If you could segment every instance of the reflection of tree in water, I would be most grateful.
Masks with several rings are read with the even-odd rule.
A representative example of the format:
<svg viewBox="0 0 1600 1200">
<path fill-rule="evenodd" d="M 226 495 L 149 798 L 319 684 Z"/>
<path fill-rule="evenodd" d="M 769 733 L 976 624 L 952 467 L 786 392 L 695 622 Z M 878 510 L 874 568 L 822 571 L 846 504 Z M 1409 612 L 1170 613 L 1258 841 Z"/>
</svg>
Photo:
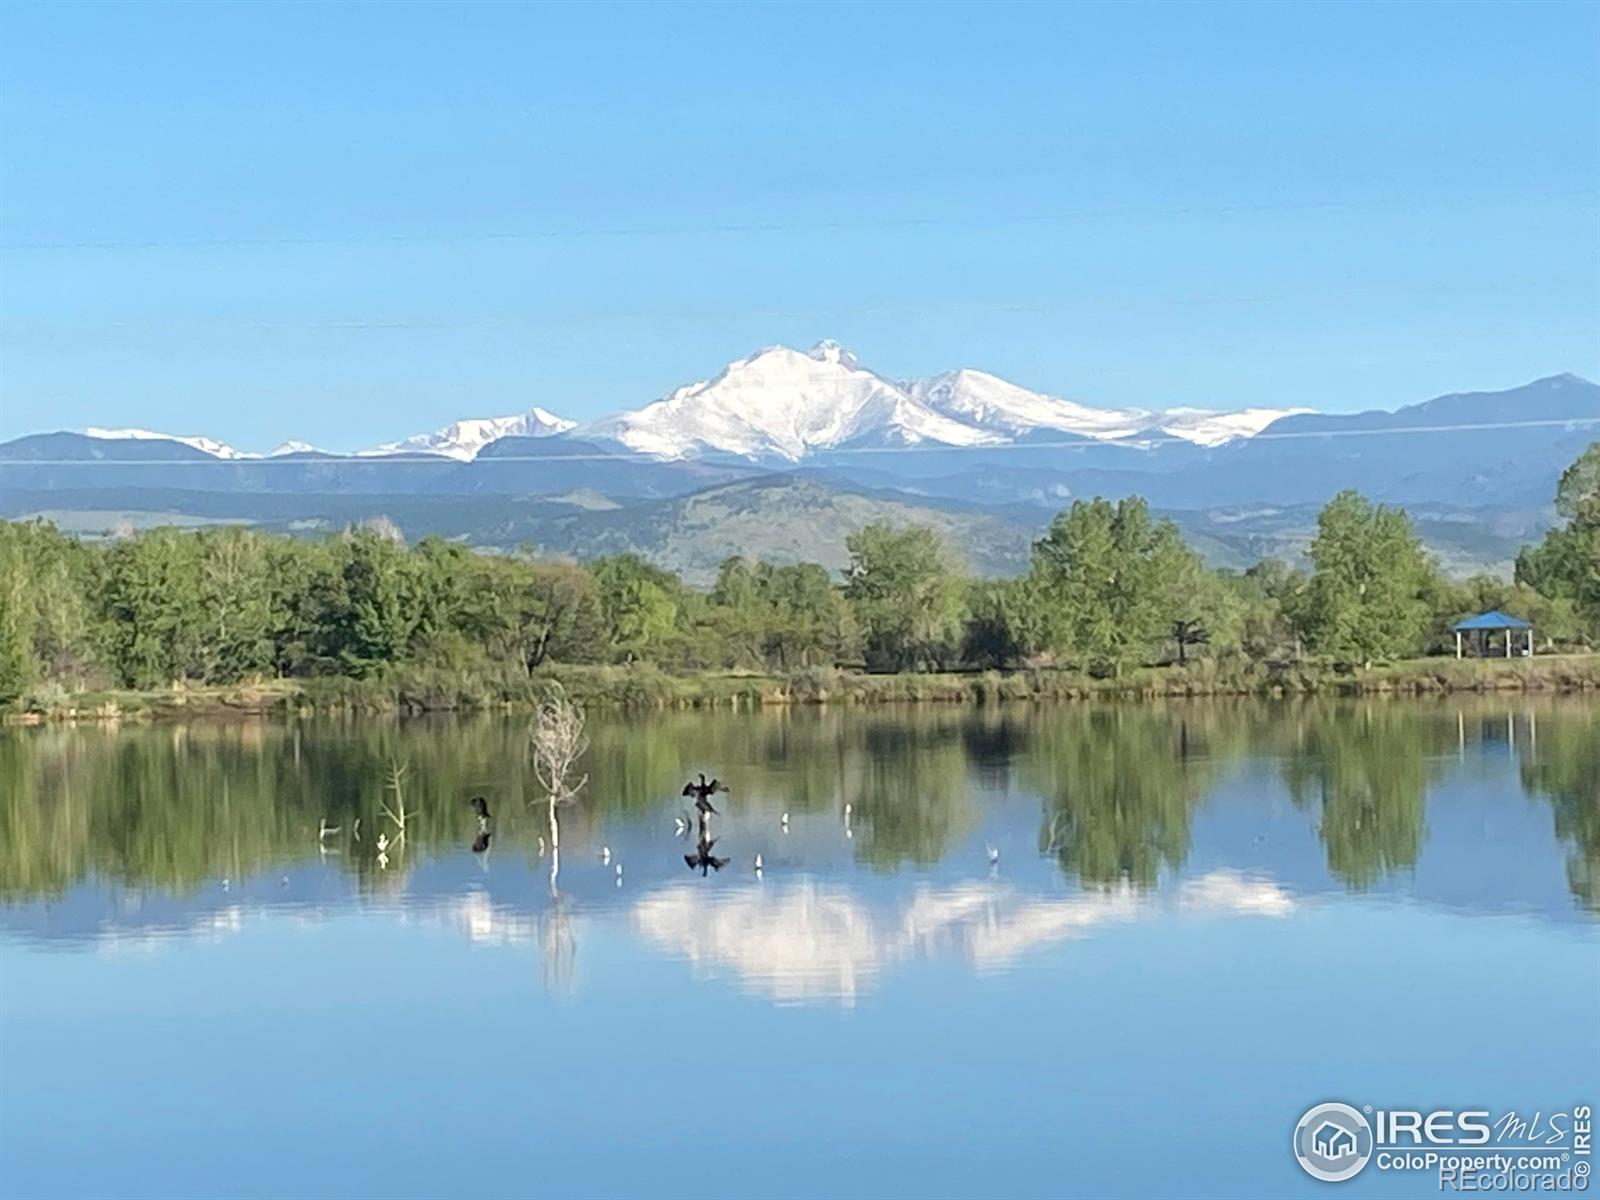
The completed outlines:
<svg viewBox="0 0 1600 1200">
<path fill-rule="evenodd" d="M 1075 710 L 1045 724 L 1031 768 L 1034 785 L 1046 798 L 1039 845 L 1086 885 L 1110 885 L 1126 880 L 1140 887 L 1154 886 L 1163 868 L 1180 868 L 1189 850 L 1191 812 L 1203 788 L 1213 776 L 1219 750 L 1216 714 L 1119 706 Z"/>
<path fill-rule="evenodd" d="M 546 986 L 564 990 L 572 988 L 575 975 L 576 939 L 559 887 L 561 842 L 560 812 L 574 804 L 588 781 L 588 773 L 580 773 L 580 766 L 591 745 L 584 710 L 570 701 L 559 687 L 554 687 L 538 707 L 529 736 L 534 777 L 543 791 L 543 805 L 547 815 L 551 861 L 549 884 L 551 905 L 541 925 L 540 935 Z"/>
<path fill-rule="evenodd" d="M 1591 708 L 1584 713 L 1572 712 L 1561 720 L 1538 720 L 1537 745 L 1528 748 L 1521 762 L 1521 784 L 1527 793 L 1551 803 L 1556 837 L 1569 844 L 1566 876 L 1575 899 L 1591 910 L 1600 910 L 1600 716 Z"/>
<path fill-rule="evenodd" d="M 961 724 L 961 737 L 970 768 L 980 782 L 1002 787 L 1008 783 L 1017 762 L 1031 744 L 1033 724 L 1018 714 L 1001 711 L 988 707 L 979 711 Z"/>
<path fill-rule="evenodd" d="M 1423 843 L 1425 798 L 1435 772 L 1430 757 L 1445 750 L 1445 730 L 1432 711 L 1380 703 L 1375 706 L 1332 706 L 1308 712 L 1299 722 L 1297 737 L 1282 772 L 1294 804 L 1307 809 L 1314 801 L 1320 810 L 1319 835 L 1324 844 L 1330 871 L 1353 889 L 1365 889 L 1386 874 L 1414 868 Z"/>
<path fill-rule="evenodd" d="M 596 803 L 609 811 L 647 808 L 679 793 L 684 778 L 704 769 L 737 777 L 737 791 L 730 801 L 741 814 L 767 808 L 799 814 L 842 810 L 844 803 L 852 803 L 856 853 L 865 861 L 885 866 L 938 861 L 954 837 L 971 824 L 973 813 L 965 782 L 967 728 L 979 718 L 961 710 L 905 712 L 800 708 L 754 714 L 731 714 L 710 720 L 703 714 L 663 714 L 644 722 L 598 724 L 595 733 Z"/>
<path fill-rule="evenodd" d="M 741 808 L 769 799 L 797 812 L 826 808 L 839 791 L 838 755 L 833 751 L 843 725 L 838 714 L 786 710 L 758 713 L 659 713 L 643 718 L 597 721 L 593 730 L 594 789 L 591 804 L 599 814 L 640 814 L 679 794 L 684 780 L 700 770 L 737 772 Z"/>
<path fill-rule="evenodd" d="M 907 861 L 926 866 L 938 862 L 954 839 L 974 825 L 975 815 L 965 751 L 958 729 L 947 723 L 871 723 L 846 748 L 846 800 L 852 802 L 858 859 L 886 869 Z"/>
<path fill-rule="evenodd" d="M 459 846 L 477 821 L 464 801 L 475 790 L 517 794 L 526 771 L 522 729 L 491 722 L 461 722 L 442 738 L 431 728 L 373 722 L 306 726 L 216 724 L 109 730 L 92 727 L 0 731 L 0 897 L 56 894 L 91 873 L 131 886 L 188 890 L 220 877 L 239 879 L 319 854 L 365 881 L 377 881 L 374 839 L 391 824 L 381 815 L 392 762 L 407 760 L 408 857 L 441 845 Z M 341 828 L 337 838 L 318 839 L 322 822 Z"/>
<path fill-rule="evenodd" d="M 1355 888 L 1416 863 L 1432 760 L 1454 761 L 1458 728 L 1455 709 L 1399 701 L 1383 704 L 1057 706 L 1052 708 L 799 711 L 763 714 L 671 714 L 596 720 L 586 801 L 562 814 L 562 834 L 579 844 L 597 823 L 675 798 L 691 768 L 724 770 L 737 780 L 736 814 L 826 812 L 854 803 L 855 854 L 881 866 L 936 862 L 977 820 L 978 788 L 1007 786 L 1010 774 L 1046 798 L 1040 838 L 1066 869 L 1095 885 L 1128 878 L 1144 886 L 1185 859 L 1195 798 L 1216 782 L 1216 768 L 1245 744 L 1283 754 L 1283 775 L 1298 803 L 1317 812 L 1331 870 Z M 368 721 L 0 729 L 0 899 L 56 895 L 84 878 L 184 892 L 225 876 L 238 880 L 318 857 L 320 822 L 343 829 L 326 843 L 326 868 L 351 874 L 365 887 L 393 887 L 435 853 L 465 854 L 478 826 L 468 798 L 483 793 L 495 812 L 494 854 L 527 852 L 550 833 L 529 760 L 526 722 L 493 719 L 414 722 Z M 1600 744 L 1593 708 L 1575 704 L 1539 716 L 1537 751 L 1524 757 L 1523 786 L 1552 803 L 1556 833 L 1574 848 L 1568 874 L 1581 901 L 1596 907 Z M 373 852 L 389 768 L 408 762 L 406 859 L 378 872 Z"/>
<path fill-rule="evenodd" d="M 576 985 L 577 940 L 572 917 L 566 900 L 558 895 L 541 916 L 538 925 L 538 939 L 541 956 L 541 974 L 544 985 L 550 991 L 563 994 L 572 994 Z"/>
</svg>

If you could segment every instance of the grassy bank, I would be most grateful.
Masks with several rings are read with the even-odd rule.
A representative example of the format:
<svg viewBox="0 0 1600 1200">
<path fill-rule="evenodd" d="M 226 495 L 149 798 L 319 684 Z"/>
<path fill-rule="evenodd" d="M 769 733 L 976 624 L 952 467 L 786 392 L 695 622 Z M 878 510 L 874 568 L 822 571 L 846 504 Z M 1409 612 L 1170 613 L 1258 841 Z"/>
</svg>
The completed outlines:
<svg viewBox="0 0 1600 1200">
<path fill-rule="evenodd" d="M 880 675 L 825 669 L 778 675 L 722 673 L 671 674 L 652 667 L 564 666 L 528 676 L 408 670 L 369 680 L 334 678 L 269 681 L 223 687 L 180 687 L 143 691 L 113 690 L 55 697 L 52 703 L 6 714 L 7 721 L 178 719 L 192 717 L 527 710 L 557 681 L 578 702 L 597 708 L 651 709 L 736 708 L 809 704 L 953 703 L 961 704 L 1094 699 L 1145 699 L 1221 696 L 1366 695 L 1425 695 L 1464 692 L 1600 692 L 1600 654 L 1503 660 L 1416 659 L 1347 672 L 1319 664 L 1219 666 L 1205 661 L 1183 668 L 1142 668 L 1115 678 L 1096 678 L 1071 670 Z"/>
</svg>

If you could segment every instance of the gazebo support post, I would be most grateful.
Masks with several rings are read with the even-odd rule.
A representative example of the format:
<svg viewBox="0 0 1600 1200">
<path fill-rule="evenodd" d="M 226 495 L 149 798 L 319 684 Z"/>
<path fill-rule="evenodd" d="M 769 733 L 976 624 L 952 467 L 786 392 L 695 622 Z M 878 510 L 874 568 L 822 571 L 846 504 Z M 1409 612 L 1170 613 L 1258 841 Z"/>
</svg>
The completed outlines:
<svg viewBox="0 0 1600 1200">
<path fill-rule="evenodd" d="M 1462 635 L 1458 629 L 1455 633 L 1455 643 L 1456 657 L 1459 661 L 1463 656 Z"/>
</svg>

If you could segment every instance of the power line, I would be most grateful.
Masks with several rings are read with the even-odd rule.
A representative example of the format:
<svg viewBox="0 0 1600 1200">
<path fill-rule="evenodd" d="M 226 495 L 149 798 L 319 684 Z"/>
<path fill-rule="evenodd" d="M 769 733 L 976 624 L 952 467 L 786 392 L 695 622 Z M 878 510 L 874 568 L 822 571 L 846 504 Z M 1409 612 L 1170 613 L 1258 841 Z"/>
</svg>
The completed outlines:
<svg viewBox="0 0 1600 1200">
<path fill-rule="evenodd" d="M 1123 207 L 980 216 L 914 215 L 807 221 L 762 221 L 704 224 L 622 225 L 453 233 L 233 236 L 186 239 L 59 239 L 0 243 L 0 252 L 66 250 L 175 249 L 373 244 L 389 245 L 715 235 L 787 232 L 836 232 L 848 230 L 1029 224 L 1136 217 L 1155 218 L 1331 211 L 1397 205 L 1412 209 L 1453 207 L 1506 200 L 1520 203 L 1558 199 L 1598 199 L 1600 193 L 1592 189 L 1572 189 L 1512 196 L 1464 197 L 1425 200 L 1385 197 L 1368 200 L 1352 199 L 1139 208 Z"/>
<path fill-rule="evenodd" d="M 1166 292 L 1135 297 L 1094 291 L 1075 296 L 1030 301 L 917 299 L 912 301 L 770 306 L 679 303 L 654 307 L 573 309 L 471 318 L 275 320 L 240 317 L 117 317 L 94 321 L 71 321 L 71 328 L 136 333 L 219 329 L 322 334 L 442 332 L 463 330 L 512 331 L 622 321 L 703 320 L 732 314 L 765 319 L 954 315 L 995 313 L 1027 315 L 1172 306 L 1259 305 L 1357 299 L 1378 295 L 1504 295 L 1510 287 L 1549 287 L 1549 276 L 1477 282 L 1376 283 L 1353 286 L 1318 287 L 1311 293 L 1275 292 Z M 55 329 L 67 322 L 22 318 L 0 318 L 0 332 L 8 336 Z"/>
<path fill-rule="evenodd" d="M 330 455 L 314 458 L 287 456 L 161 460 L 135 459 L 16 459 L 0 461 L 0 471 L 16 467 L 109 466 L 192 467 L 244 466 L 441 466 L 460 467 L 472 463 L 548 463 L 598 461 L 660 464 L 683 461 L 624 451 L 616 453 L 583 453 L 567 455 L 509 455 L 467 460 L 415 452 L 418 457 L 407 457 L 405 451 L 391 454 Z M 1163 445 L 1200 445 L 1175 434 L 1146 438 L 1086 438 L 1068 441 L 989 443 L 967 445 L 927 444 L 875 447 L 820 448 L 815 453 L 838 456 L 926 453 L 997 453 L 1055 449 L 1081 450 L 1109 446 L 1141 450 Z M 1600 416 L 1499 422 L 1403 426 L 1381 429 L 1262 432 L 1246 438 L 1229 439 L 1229 443 L 1262 440 L 1312 440 L 1334 438 L 1403 436 L 1502 431 L 1535 428 L 1582 428 L 1600 425 Z"/>
</svg>

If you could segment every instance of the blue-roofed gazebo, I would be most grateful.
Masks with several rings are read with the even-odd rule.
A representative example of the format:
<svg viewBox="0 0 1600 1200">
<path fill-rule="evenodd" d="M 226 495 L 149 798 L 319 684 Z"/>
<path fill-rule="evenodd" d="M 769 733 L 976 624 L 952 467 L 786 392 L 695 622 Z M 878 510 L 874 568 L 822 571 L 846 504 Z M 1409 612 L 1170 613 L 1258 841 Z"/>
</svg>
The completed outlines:
<svg viewBox="0 0 1600 1200">
<path fill-rule="evenodd" d="M 1526 656 L 1533 655 L 1533 627 L 1531 622 L 1504 613 L 1498 610 L 1492 610 L 1457 622 L 1452 627 L 1456 635 L 1456 657 L 1462 658 L 1464 634 L 1475 637 L 1479 657 L 1487 657 L 1494 633 L 1504 633 L 1504 655 L 1511 658 L 1516 634 L 1521 631 L 1525 636 L 1521 653 Z"/>
</svg>

